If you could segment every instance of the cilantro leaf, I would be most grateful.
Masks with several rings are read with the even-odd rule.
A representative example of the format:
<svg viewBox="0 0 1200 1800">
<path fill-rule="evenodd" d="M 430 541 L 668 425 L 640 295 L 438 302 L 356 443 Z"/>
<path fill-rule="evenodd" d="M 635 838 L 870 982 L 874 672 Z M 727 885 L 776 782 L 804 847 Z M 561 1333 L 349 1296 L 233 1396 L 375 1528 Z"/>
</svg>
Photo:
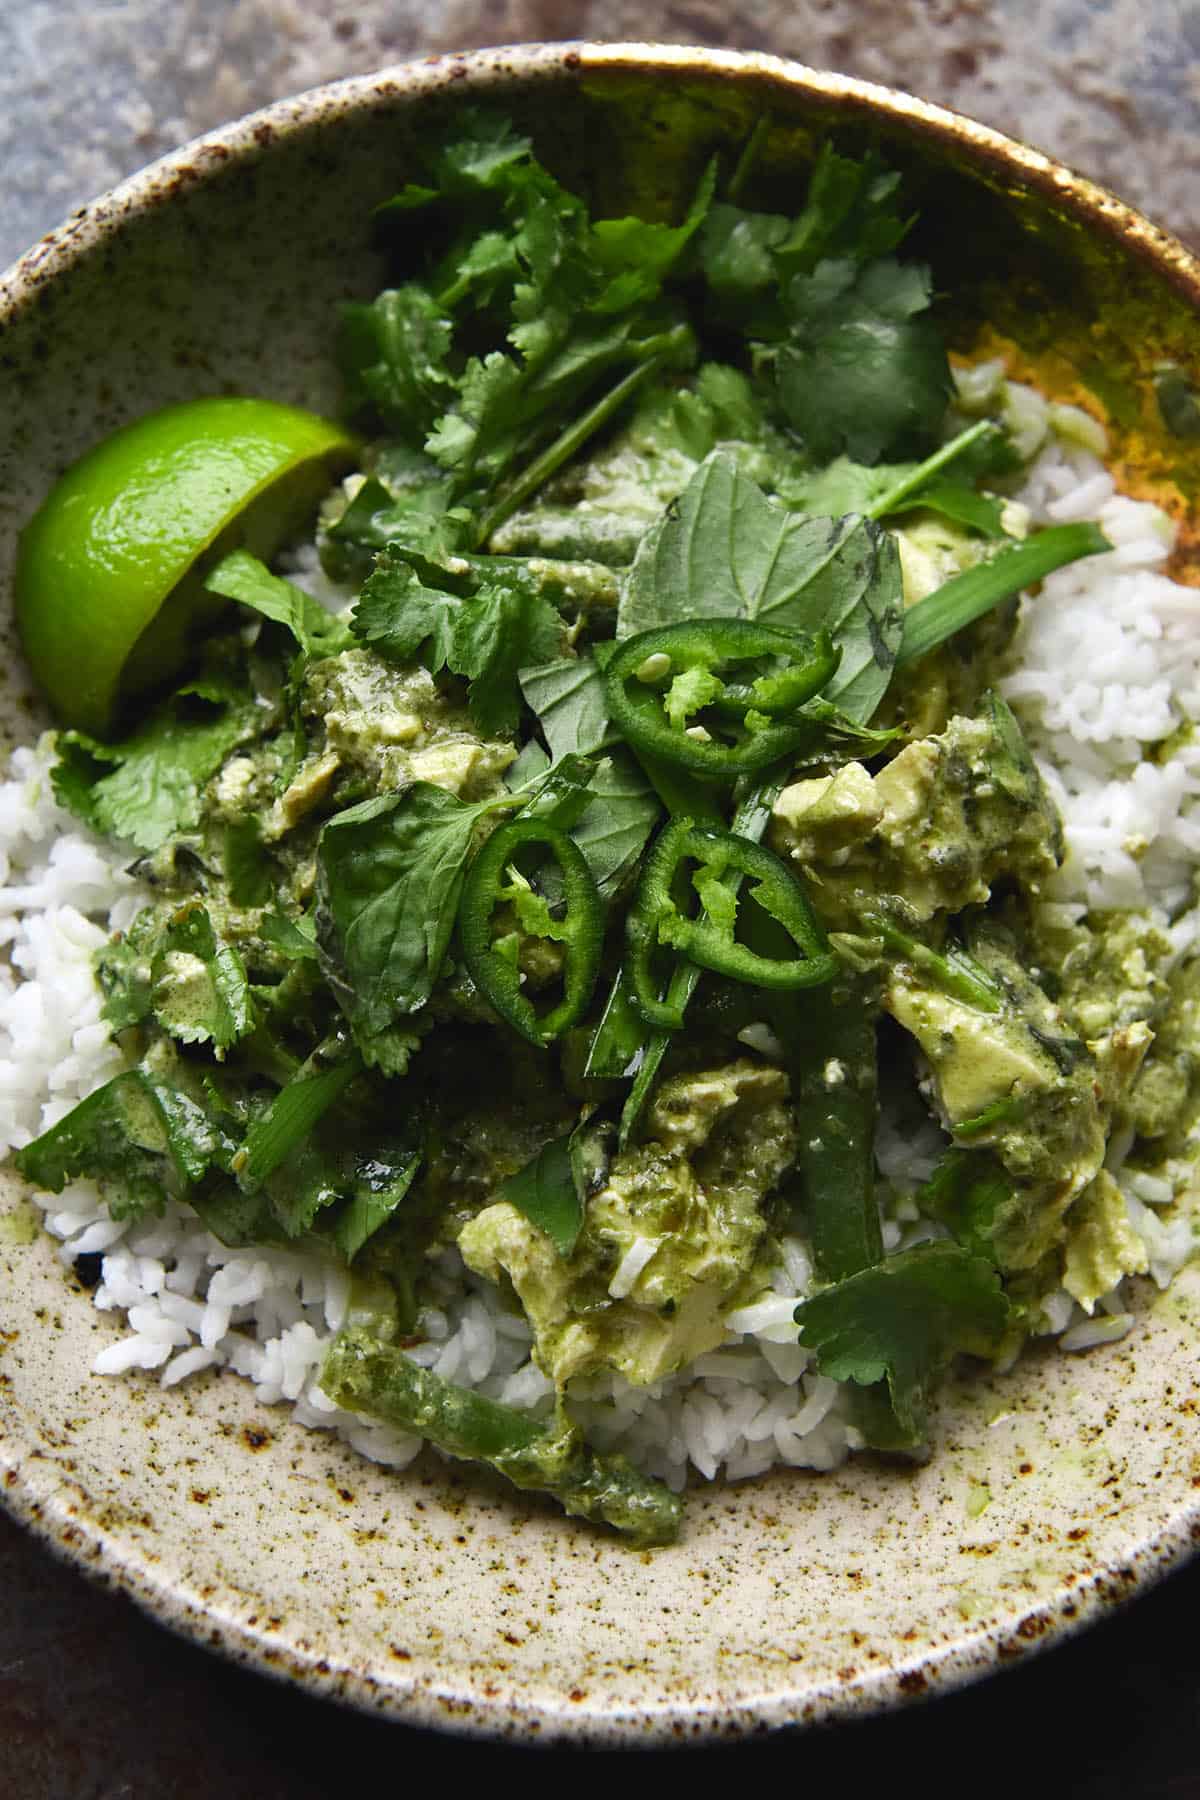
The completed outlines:
<svg viewBox="0 0 1200 1800">
<path fill-rule="evenodd" d="M 728 317 L 737 310 L 744 314 L 748 303 L 774 289 L 779 275 L 774 253 L 790 235 L 791 223 L 785 215 L 749 211 L 738 206 L 720 202 L 712 207 L 704 223 L 700 241 L 701 269 L 723 315 Z"/>
<path fill-rule="evenodd" d="M 632 217 L 596 221 L 592 229 L 591 249 L 596 262 L 612 279 L 592 304 L 595 311 L 608 314 L 655 298 L 663 283 L 706 218 L 715 190 L 717 167 L 715 157 L 707 165 L 685 219 L 676 227 Z"/>
<path fill-rule="evenodd" d="M 711 207 L 700 237 L 700 264 L 719 318 L 742 325 L 754 337 L 775 340 L 786 334 L 786 319 L 779 292 L 780 285 L 796 274 L 811 273 L 820 261 L 838 257 L 858 266 L 888 255 L 907 233 L 911 220 L 897 209 L 899 177 L 871 153 L 861 160 L 841 156 L 825 143 L 820 152 L 812 174 L 804 208 L 795 219 L 724 203 Z"/>
<path fill-rule="evenodd" d="M 474 721 L 488 736 L 516 730 L 522 701 L 517 672 L 528 663 L 543 660 L 560 646 L 562 635 L 561 620 L 552 605 L 528 588 L 504 582 L 482 585 L 476 594 L 462 602 L 455 623 L 449 667 L 469 679 L 468 702 Z"/>
<path fill-rule="evenodd" d="M 668 514 L 643 540 L 628 578 L 618 617 L 619 638 L 658 626 L 705 617 L 738 617 L 801 633 L 828 629 L 843 652 L 838 673 L 821 697 L 857 723 L 870 719 L 887 686 L 904 625 L 899 561 L 894 542 L 878 525 L 852 515 L 837 521 L 804 517 L 785 511 L 718 451 L 705 460 Z"/>
<path fill-rule="evenodd" d="M 844 452 L 864 464 L 933 443 L 952 394 L 952 380 L 941 336 L 927 313 L 931 292 L 928 270 L 885 258 L 862 269 L 850 261 L 825 261 L 812 274 L 793 277 L 784 294 L 789 336 L 773 357 L 776 390 L 784 415 L 815 459 L 823 462 Z"/>
<path fill-rule="evenodd" d="M 415 782 L 401 794 L 384 795 L 342 812 L 324 826 L 318 849 L 318 941 L 323 969 L 355 1031 L 370 1036 L 386 1029 L 398 1016 L 415 1012 L 428 1000 L 445 961 L 476 826 L 489 804 L 470 806 L 431 784 Z"/>
<path fill-rule="evenodd" d="M 144 851 L 155 851 L 171 837 L 200 823 L 202 789 L 235 746 L 253 736 L 262 724 L 253 696 L 230 679 L 212 679 L 186 687 L 152 713 L 131 737 L 110 745 L 77 731 L 60 732 L 55 740 L 59 758 L 50 775 L 58 801 L 101 833 L 127 839 Z"/>
<path fill-rule="evenodd" d="M 373 408 L 388 429 L 418 448 L 440 412 L 452 401 L 456 384 L 447 364 L 452 335 L 451 324 L 436 298 L 420 284 L 410 283 L 398 289 L 386 289 L 369 304 L 347 303 L 342 314 L 339 355 L 350 410 L 356 414 Z"/>
<path fill-rule="evenodd" d="M 777 257 L 784 271 L 812 270 L 821 260 L 843 257 L 864 264 L 886 256 L 897 247 L 910 228 L 912 217 L 898 209 L 900 176 L 871 151 L 861 159 L 842 156 L 825 142 L 817 156 L 804 208 L 794 223 L 787 239 L 778 248 Z"/>
<path fill-rule="evenodd" d="M 361 583 L 371 573 L 376 553 L 395 543 L 435 560 L 456 551 L 471 533 L 470 515 L 453 505 L 452 481 L 431 462 L 422 456 L 414 458 L 427 472 L 400 485 L 398 492 L 373 476 L 366 479 L 340 517 L 326 527 L 319 541 L 322 566 L 331 578 Z"/>
<path fill-rule="evenodd" d="M 384 654 L 405 661 L 424 645 L 431 670 L 446 669 L 469 680 L 468 701 L 475 722 L 489 735 L 515 729 L 522 706 L 517 672 L 526 664 L 550 656 L 561 644 L 562 626 L 558 612 L 533 583 L 520 580 L 519 564 L 513 566 L 511 578 L 482 582 L 473 594 L 461 595 L 428 586 L 403 551 L 394 546 L 382 555 L 355 607 L 351 625 L 355 634 Z"/>
<path fill-rule="evenodd" d="M 936 1375 L 959 1351 L 987 1355 L 997 1349 L 1009 1316 L 1009 1306 L 993 1264 L 948 1242 L 937 1241 L 901 1251 L 819 1293 L 796 1307 L 801 1343 L 814 1352 L 820 1374 L 869 1387 L 886 1377 L 893 1412 L 903 1442 L 913 1449 L 924 1439 L 927 1399 Z"/>
<path fill-rule="evenodd" d="M 351 628 L 355 636 L 387 657 L 403 662 L 412 658 L 427 644 L 429 665 L 434 671 L 448 666 L 454 654 L 454 633 L 461 596 L 427 585 L 400 546 L 392 545 L 382 552 L 352 611 Z"/>
</svg>

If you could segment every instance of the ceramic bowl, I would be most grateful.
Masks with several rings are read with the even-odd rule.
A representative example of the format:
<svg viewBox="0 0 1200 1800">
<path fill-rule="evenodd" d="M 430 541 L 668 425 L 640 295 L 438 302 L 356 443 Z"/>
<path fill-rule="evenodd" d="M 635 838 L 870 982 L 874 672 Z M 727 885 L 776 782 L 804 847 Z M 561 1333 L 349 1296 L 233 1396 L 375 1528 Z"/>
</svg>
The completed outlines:
<svg viewBox="0 0 1200 1800">
<path fill-rule="evenodd" d="M 150 1377 L 113 1381 L 88 1374 L 93 1356 L 118 1330 L 63 1269 L 10 1178 L 0 1197 L 0 1467 L 7 1506 L 70 1558 L 120 1587 L 166 1623 L 243 1661 L 374 1712 L 459 1730 L 608 1742 L 732 1734 L 873 1710 L 982 1675 L 1079 1626 L 1183 1557 L 1200 1533 L 1200 1271 L 1186 1272 L 1165 1297 L 1148 1290 L 1135 1332 L 1085 1357 L 1027 1356 L 1009 1374 L 951 1381 L 936 1420 L 936 1456 L 920 1470 L 861 1459 L 832 1475 L 783 1473 L 740 1486 L 698 1485 L 677 1547 L 640 1554 L 436 1459 L 392 1476 L 255 1402 L 246 1383 L 218 1376 L 165 1392 Z M 1034 152 L 956 116 L 892 92 L 760 56 L 667 48 L 577 45 L 496 50 L 400 67 L 283 102 L 177 152 L 81 212 L 31 251 L 0 284 L 0 593 L 7 594 L 16 532 L 59 471 L 101 435 L 152 406 L 212 391 L 248 391 L 328 410 L 338 403 L 329 345 L 336 303 L 375 292 L 379 272 L 367 247 L 369 212 L 404 180 L 411 149 L 430 125 L 467 100 L 500 101 L 532 133 L 547 159 L 610 211 L 674 206 L 711 152 L 738 145 L 761 116 L 772 121 L 761 164 L 764 193 L 788 197 L 824 134 L 853 149 L 874 141 L 905 172 L 922 212 L 917 248 L 933 262 L 951 340 L 959 349 L 1004 349 L 1013 371 L 1107 413 L 1123 481 L 1168 503 L 1184 523 L 1176 567 L 1186 574 L 1196 551 L 1186 503 L 1200 473 L 1197 441 L 1167 434 L 1154 396 L 1156 366 L 1200 362 L 1200 269 L 1182 248 L 1117 201 Z M 2 716 L 12 739 L 28 739 L 43 722 L 6 624 Z"/>
</svg>

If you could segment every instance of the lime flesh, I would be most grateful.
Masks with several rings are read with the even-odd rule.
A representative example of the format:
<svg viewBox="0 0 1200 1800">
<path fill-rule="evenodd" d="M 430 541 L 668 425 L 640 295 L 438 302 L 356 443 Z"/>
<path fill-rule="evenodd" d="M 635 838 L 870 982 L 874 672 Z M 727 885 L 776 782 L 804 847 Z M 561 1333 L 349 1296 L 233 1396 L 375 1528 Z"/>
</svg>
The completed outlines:
<svg viewBox="0 0 1200 1800">
<path fill-rule="evenodd" d="M 336 473 L 354 461 L 358 445 L 341 427 L 306 411 L 255 398 L 216 397 L 177 404 L 133 422 L 94 447 L 66 472 L 21 534 L 16 571 L 16 616 L 29 666 L 60 720 L 101 737 L 111 733 L 125 704 L 169 679 L 185 660 L 194 637 L 222 604 L 203 590 L 203 567 L 227 549 L 241 544 L 265 559 L 305 523 Z"/>
</svg>

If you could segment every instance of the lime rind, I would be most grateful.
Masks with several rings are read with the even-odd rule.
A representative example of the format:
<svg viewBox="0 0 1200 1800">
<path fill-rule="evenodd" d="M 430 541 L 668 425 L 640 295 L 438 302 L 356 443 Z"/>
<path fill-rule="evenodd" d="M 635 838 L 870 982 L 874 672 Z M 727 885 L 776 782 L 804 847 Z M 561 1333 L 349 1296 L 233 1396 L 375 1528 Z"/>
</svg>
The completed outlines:
<svg viewBox="0 0 1200 1800">
<path fill-rule="evenodd" d="M 300 409 L 255 399 L 220 396 L 177 404 L 133 422 L 90 450 L 66 472 L 21 534 L 15 581 L 16 618 L 31 670 L 60 720 L 102 737 L 111 732 L 123 703 L 175 674 L 210 604 L 193 572 L 209 551 L 243 542 L 261 556 L 271 556 L 290 533 L 300 528 L 337 471 L 353 463 L 358 445 L 341 426 Z"/>
</svg>

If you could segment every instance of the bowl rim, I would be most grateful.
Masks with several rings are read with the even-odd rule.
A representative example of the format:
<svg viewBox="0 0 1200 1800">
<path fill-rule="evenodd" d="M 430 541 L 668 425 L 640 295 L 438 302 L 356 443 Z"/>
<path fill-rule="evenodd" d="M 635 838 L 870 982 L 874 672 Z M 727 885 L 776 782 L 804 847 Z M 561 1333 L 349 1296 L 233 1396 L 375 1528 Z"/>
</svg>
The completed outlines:
<svg viewBox="0 0 1200 1800">
<path fill-rule="evenodd" d="M 160 1624 L 259 1673 L 300 1682 L 311 1694 L 402 1723 L 478 1737 L 519 1736 L 534 1722 L 541 1743 L 666 1745 L 676 1743 L 681 1718 L 692 1742 L 890 1711 L 926 1690 L 916 1670 L 936 1675 L 938 1693 L 947 1693 L 1006 1666 L 1006 1650 L 1026 1622 L 1038 1623 L 1021 1650 L 1040 1651 L 1074 1635 L 1094 1619 L 1145 1590 L 1196 1552 L 1200 1541 L 1200 1498 L 1130 1547 L 1122 1560 L 1095 1570 L 1058 1595 L 1053 1611 L 1034 1601 L 995 1627 L 922 1649 L 911 1661 L 852 1682 L 770 1695 L 757 1704 L 688 1701 L 609 1706 L 599 1713 L 533 1699 L 523 1705 L 373 1676 L 349 1663 L 332 1666 L 316 1648 L 307 1653 L 181 1586 L 136 1544 L 70 1505 L 70 1485 L 39 1479 L 37 1451 L 0 1432 L 0 1505 L 56 1555 L 92 1579 L 118 1589 Z M 240 162 L 251 163 L 280 141 L 319 128 L 324 120 L 454 91 L 477 96 L 513 83 L 552 85 L 580 74 L 717 75 L 843 107 L 848 118 L 885 116 L 930 143 L 965 145 L 976 162 L 997 168 L 1142 259 L 1200 309 L 1200 257 L 1133 207 L 1053 157 L 959 112 L 893 88 L 762 52 L 633 41 L 565 40 L 501 45 L 415 58 L 305 89 L 201 134 L 154 160 L 72 213 L 0 273 L 0 324 L 37 304 L 38 294 L 120 234 L 128 217 L 203 186 Z"/>
</svg>

